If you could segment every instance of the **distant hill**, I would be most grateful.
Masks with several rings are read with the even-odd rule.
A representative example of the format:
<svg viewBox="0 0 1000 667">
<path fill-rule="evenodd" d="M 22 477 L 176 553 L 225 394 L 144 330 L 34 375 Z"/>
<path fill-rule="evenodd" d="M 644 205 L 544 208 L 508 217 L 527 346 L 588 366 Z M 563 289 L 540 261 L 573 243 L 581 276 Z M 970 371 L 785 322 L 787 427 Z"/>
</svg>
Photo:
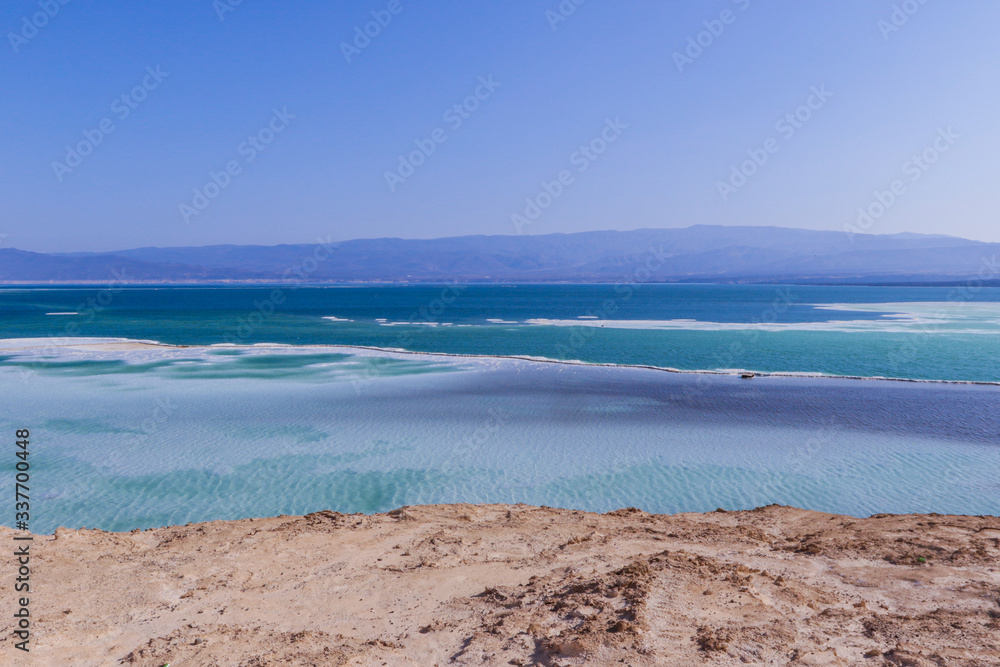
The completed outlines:
<svg viewBox="0 0 1000 667">
<path fill-rule="evenodd" d="M 235 245 L 167 248 L 143 248 L 107 253 L 43 254 L 0 248 L 0 283 L 108 282 L 118 280 L 134 282 L 268 282 L 288 280 L 312 282 L 420 282 L 443 281 L 492 282 L 613 282 L 638 279 L 659 282 L 798 282 L 817 283 L 956 282 L 978 275 L 985 263 L 1000 255 L 1000 245 L 940 235 L 862 235 L 773 227 L 696 226 L 680 229 L 651 229 L 528 236 L 470 236 L 423 240 L 389 238 L 357 240 L 318 245 L 239 246 Z M 985 277 L 1000 280 L 1000 272 L 987 270 Z"/>
</svg>

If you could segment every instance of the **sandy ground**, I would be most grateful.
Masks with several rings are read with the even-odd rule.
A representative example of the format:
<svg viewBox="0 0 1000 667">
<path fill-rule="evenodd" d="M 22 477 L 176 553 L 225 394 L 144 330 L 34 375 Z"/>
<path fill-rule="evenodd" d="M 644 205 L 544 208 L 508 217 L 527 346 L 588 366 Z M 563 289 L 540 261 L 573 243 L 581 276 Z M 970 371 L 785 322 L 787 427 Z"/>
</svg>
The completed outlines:
<svg viewBox="0 0 1000 667">
<path fill-rule="evenodd" d="M 603 515 L 528 506 L 454 505 L 404 508 L 375 517 L 322 512 L 305 516 L 206 523 L 127 533 L 61 529 L 32 543 L 32 652 L 27 655 L 13 648 L 13 564 L 0 579 L 4 665 L 432 665 L 743 665 L 997 666 L 1000 656 L 1000 518 L 932 515 L 876 516 L 865 520 L 774 506 L 751 511 L 665 516 L 627 509 Z M 2 544 L 13 545 L 13 530 L 1 528 Z"/>
</svg>

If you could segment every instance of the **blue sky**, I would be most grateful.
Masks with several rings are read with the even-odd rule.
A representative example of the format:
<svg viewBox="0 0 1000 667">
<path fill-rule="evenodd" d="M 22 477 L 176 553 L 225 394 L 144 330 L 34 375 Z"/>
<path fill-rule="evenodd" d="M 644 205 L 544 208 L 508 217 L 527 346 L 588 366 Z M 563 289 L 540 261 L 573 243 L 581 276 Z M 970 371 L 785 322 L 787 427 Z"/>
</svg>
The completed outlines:
<svg viewBox="0 0 1000 667">
<path fill-rule="evenodd" d="M 110 250 L 149 245 L 270 244 L 390 236 L 421 238 L 470 234 L 529 234 L 701 224 L 772 225 L 837 230 L 859 223 L 859 208 L 878 214 L 861 221 L 869 232 L 943 233 L 1000 242 L 997 211 L 1000 99 L 998 82 L 1000 5 L 993 0 L 907 0 L 636 2 L 533 0 L 369 0 L 349 2 L 234 0 L 67 1 L 7 0 L 0 11 L 4 42 L 0 47 L 0 133 L 0 240 L 3 246 L 42 251 Z"/>
</svg>

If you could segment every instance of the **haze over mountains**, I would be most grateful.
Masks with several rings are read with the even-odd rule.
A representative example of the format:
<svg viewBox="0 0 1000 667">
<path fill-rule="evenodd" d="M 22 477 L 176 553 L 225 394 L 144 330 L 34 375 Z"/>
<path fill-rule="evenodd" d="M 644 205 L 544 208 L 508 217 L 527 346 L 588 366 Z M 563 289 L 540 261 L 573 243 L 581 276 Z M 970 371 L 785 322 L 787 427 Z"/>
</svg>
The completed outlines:
<svg viewBox="0 0 1000 667">
<path fill-rule="evenodd" d="M 423 240 L 387 238 L 311 244 L 267 246 L 216 245 L 203 247 L 143 248 L 105 253 L 44 254 L 0 248 L 0 283 L 109 282 L 439 282 L 613 282 L 637 280 L 649 282 L 741 282 L 882 283 L 956 282 L 973 278 L 1000 280 L 1000 245 L 947 236 L 910 234 L 876 235 L 769 227 L 696 226 L 679 229 L 649 229 L 526 236 L 470 236 Z"/>
</svg>

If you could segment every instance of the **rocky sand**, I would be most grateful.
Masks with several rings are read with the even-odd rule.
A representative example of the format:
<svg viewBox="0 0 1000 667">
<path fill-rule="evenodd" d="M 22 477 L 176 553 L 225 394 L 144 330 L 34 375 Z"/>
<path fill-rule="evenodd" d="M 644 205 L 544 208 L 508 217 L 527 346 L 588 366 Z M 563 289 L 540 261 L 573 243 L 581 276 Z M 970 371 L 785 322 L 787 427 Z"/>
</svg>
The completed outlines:
<svg viewBox="0 0 1000 667">
<path fill-rule="evenodd" d="M 773 506 L 746 511 L 654 516 L 632 508 L 603 514 L 520 505 L 441 505 L 403 508 L 380 515 L 315 514 L 214 522 L 125 533 L 62 529 L 31 542 L 31 654 L 14 650 L 12 613 L 3 613 L 3 664 L 16 665 L 451 665 L 745 665 L 1000 666 L 1000 518 L 938 515 L 878 515 L 864 519 Z M 0 577 L 3 608 L 12 609 L 14 576 Z M 0 528 L 3 544 L 14 544 L 10 528 Z"/>
</svg>

